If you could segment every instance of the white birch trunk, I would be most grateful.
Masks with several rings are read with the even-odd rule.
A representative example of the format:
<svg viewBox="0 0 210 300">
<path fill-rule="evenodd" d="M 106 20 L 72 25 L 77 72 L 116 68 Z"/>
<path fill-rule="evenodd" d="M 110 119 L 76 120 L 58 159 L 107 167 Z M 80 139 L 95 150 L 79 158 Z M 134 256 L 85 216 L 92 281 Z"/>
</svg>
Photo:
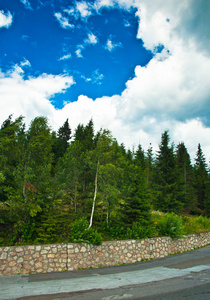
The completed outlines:
<svg viewBox="0 0 210 300">
<path fill-rule="evenodd" d="M 97 167 L 95 181 L 95 188 L 93 202 L 92 206 L 92 210 L 90 219 L 90 223 L 88 229 L 92 227 L 92 224 L 94 212 L 96 199 L 97 193 L 97 182 L 99 166 L 99 162 L 98 160 Z"/>
</svg>

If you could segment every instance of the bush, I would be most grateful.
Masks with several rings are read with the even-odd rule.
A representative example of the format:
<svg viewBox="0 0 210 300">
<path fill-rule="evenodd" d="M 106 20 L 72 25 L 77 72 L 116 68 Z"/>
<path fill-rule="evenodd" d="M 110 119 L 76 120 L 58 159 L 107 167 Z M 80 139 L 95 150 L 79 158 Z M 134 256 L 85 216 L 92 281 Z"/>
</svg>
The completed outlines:
<svg viewBox="0 0 210 300">
<path fill-rule="evenodd" d="M 120 222 L 119 224 L 115 224 L 108 228 L 106 222 L 104 222 L 101 227 L 102 232 L 106 239 L 106 240 L 112 239 L 110 240 L 122 239 L 126 239 L 126 230 L 127 230 L 124 223 Z"/>
<path fill-rule="evenodd" d="M 152 226 L 142 226 L 140 222 L 134 222 L 132 225 L 132 227 L 127 229 L 127 232 L 126 237 L 130 239 L 140 239 L 152 237 L 154 233 L 154 227 Z"/>
<path fill-rule="evenodd" d="M 87 220 L 83 217 L 75 221 L 73 224 L 70 237 L 70 241 L 76 243 L 90 243 L 94 245 L 100 245 L 102 242 L 102 238 L 101 234 L 97 232 L 98 231 L 92 228 L 88 229 L 88 224 Z"/>
<path fill-rule="evenodd" d="M 169 236 L 174 239 L 174 238 L 178 238 L 182 236 L 183 234 L 182 220 L 181 217 L 178 216 L 173 213 L 169 213 L 171 214 L 165 214 L 157 223 L 157 228 L 159 235 L 164 236 Z"/>
</svg>

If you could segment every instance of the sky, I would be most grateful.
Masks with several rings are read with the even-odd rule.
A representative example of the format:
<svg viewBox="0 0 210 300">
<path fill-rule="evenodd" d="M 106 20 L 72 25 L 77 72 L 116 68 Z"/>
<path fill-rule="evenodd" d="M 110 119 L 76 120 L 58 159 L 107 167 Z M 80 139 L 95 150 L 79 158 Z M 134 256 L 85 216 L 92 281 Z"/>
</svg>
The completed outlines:
<svg viewBox="0 0 210 300">
<path fill-rule="evenodd" d="M 57 130 L 68 119 L 73 132 L 79 123 L 86 125 L 92 117 L 96 131 L 102 128 L 109 129 L 114 137 L 127 148 L 134 149 L 140 144 L 146 152 L 151 142 L 154 152 L 158 150 L 162 134 L 165 130 L 169 131 L 171 142 L 177 143 L 184 142 L 191 156 L 192 164 L 196 155 L 198 143 L 200 143 L 208 163 L 210 159 L 210 8 L 210 1 L 204 0 L 88 0 L 0 0 L 0 125 L 12 113 L 14 119 L 21 115 L 25 116 L 26 126 L 37 116 L 46 116 L 52 129 Z"/>
</svg>

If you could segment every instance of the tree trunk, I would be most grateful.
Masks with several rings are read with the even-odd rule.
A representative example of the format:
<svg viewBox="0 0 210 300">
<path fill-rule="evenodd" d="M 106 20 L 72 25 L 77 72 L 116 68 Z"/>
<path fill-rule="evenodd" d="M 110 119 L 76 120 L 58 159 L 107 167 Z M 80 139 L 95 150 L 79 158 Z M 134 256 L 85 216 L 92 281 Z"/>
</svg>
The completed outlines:
<svg viewBox="0 0 210 300">
<path fill-rule="evenodd" d="M 90 219 L 90 223 L 88 229 L 91 228 L 92 224 L 93 217 L 95 206 L 96 199 L 97 193 L 97 185 L 99 166 L 99 162 L 98 160 L 96 173 L 95 180 L 95 188 L 93 202 L 92 206 L 92 210 Z"/>
</svg>

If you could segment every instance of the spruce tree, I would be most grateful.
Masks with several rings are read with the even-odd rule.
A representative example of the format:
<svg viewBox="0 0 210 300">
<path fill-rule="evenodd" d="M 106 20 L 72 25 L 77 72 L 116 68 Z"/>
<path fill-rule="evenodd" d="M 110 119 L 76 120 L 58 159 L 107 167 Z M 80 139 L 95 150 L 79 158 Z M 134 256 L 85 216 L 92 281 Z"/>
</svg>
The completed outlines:
<svg viewBox="0 0 210 300">
<path fill-rule="evenodd" d="M 58 164 L 57 163 L 60 157 L 63 157 L 69 145 L 69 141 L 71 138 L 71 129 L 69 125 L 68 118 L 63 125 L 59 128 L 57 134 L 54 131 L 52 134 L 53 144 L 52 148 L 54 155 L 54 166 Z"/>
<path fill-rule="evenodd" d="M 200 142 L 198 145 L 198 149 L 196 155 L 194 168 L 195 172 L 195 177 L 196 179 L 195 186 L 197 193 L 198 204 L 200 209 L 204 209 L 205 192 L 206 188 L 206 184 L 208 177 L 206 160 L 201 147 Z"/>
<path fill-rule="evenodd" d="M 140 166 L 141 166 L 142 170 L 146 169 L 145 168 L 146 160 L 144 150 L 143 150 L 141 145 L 139 144 L 136 152 L 135 153 L 135 163 Z"/>
<path fill-rule="evenodd" d="M 204 203 L 205 215 L 210 218 L 210 173 L 208 173 L 208 176 L 205 187 L 205 196 Z"/>
<path fill-rule="evenodd" d="M 180 200 L 183 204 L 185 209 L 189 212 L 190 212 L 196 209 L 197 201 L 196 192 L 194 187 L 195 183 L 195 179 L 194 172 L 193 168 L 191 164 L 190 156 L 188 153 L 184 143 L 183 142 L 178 144 L 176 154 L 177 164 L 179 177 L 180 189 L 180 195 L 179 193 Z"/>
<path fill-rule="evenodd" d="M 171 212 L 180 213 L 182 209 L 182 204 L 179 198 L 180 190 L 178 179 L 178 174 L 176 166 L 176 162 L 173 145 L 169 145 L 170 140 L 169 135 L 167 130 L 162 135 L 161 140 L 161 144 L 159 145 L 159 149 L 156 160 L 156 174 L 155 178 L 156 182 L 157 197 L 155 203 L 155 208 L 164 212 Z"/>
</svg>

